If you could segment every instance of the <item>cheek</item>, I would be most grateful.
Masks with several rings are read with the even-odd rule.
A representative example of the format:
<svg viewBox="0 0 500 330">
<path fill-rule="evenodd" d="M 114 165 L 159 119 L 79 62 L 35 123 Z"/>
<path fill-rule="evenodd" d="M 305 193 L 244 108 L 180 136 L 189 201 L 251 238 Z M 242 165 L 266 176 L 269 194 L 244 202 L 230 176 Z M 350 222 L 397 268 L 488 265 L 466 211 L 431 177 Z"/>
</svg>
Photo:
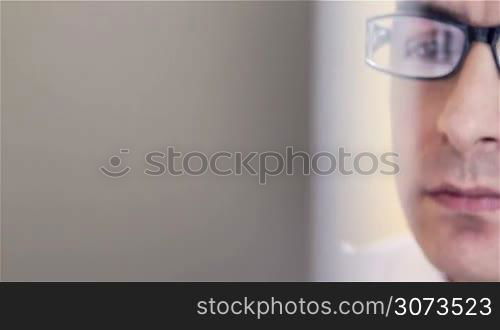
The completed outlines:
<svg viewBox="0 0 500 330">
<path fill-rule="evenodd" d="M 418 163 L 422 159 L 422 155 L 430 151 L 440 144 L 441 138 L 437 130 L 437 122 L 441 113 L 445 107 L 451 84 L 447 81 L 437 81 L 433 82 L 402 80 L 393 80 L 392 87 L 391 101 L 393 140 L 394 146 L 400 157 L 405 163 L 410 164 Z"/>
<path fill-rule="evenodd" d="M 397 178 L 397 184 L 403 206 L 409 218 L 413 218 L 414 208 L 420 184 L 424 175 L 423 166 L 424 159 L 431 158 L 439 152 L 441 139 L 437 131 L 437 121 L 441 112 L 444 107 L 449 90 L 448 83 L 437 81 L 433 82 L 402 80 L 394 80 L 391 87 L 392 134 L 394 149 L 399 155 L 400 172 Z"/>
</svg>

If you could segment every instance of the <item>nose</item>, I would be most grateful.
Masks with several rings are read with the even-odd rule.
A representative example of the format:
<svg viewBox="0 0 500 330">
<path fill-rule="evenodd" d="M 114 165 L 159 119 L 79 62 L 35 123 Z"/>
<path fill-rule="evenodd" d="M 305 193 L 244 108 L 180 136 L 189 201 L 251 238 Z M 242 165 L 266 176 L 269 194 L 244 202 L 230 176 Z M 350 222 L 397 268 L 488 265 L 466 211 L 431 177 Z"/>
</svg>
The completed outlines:
<svg viewBox="0 0 500 330">
<path fill-rule="evenodd" d="M 500 132 L 500 121 L 499 110 L 500 96 L 499 73 L 489 48 L 483 44 L 477 44 L 472 47 L 458 75 L 455 79 L 453 89 L 447 99 L 444 109 L 438 119 L 438 131 L 449 144 L 464 156 L 473 153 L 479 149 L 490 150 L 498 148 Z"/>
</svg>

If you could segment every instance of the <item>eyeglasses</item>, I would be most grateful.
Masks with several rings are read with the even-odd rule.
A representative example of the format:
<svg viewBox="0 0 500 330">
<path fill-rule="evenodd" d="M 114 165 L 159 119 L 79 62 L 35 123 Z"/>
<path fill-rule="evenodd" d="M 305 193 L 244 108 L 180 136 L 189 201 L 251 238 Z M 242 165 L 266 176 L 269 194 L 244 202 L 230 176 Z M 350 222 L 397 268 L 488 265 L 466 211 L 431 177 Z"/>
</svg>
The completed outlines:
<svg viewBox="0 0 500 330">
<path fill-rule="evenodd" d="M 443 79 L 451 76 L 459 71 L 474 42 L 486 43 L 490 45 L 498 70 L 500 70 L 500 26 L 494 27 L 474 27 L 446 18 L 423 14 L 410 14 L 401 13 L 374 17 L 367 21 L 366 62 L 375 69 L 400 77 L 416 79 Z"/>
</svg>

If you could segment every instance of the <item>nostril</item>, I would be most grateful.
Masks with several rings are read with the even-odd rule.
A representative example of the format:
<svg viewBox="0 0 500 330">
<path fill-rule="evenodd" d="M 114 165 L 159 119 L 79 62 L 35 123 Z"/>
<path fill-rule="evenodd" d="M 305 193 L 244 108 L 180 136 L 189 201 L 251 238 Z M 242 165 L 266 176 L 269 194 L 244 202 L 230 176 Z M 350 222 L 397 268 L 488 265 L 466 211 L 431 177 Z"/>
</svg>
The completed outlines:
<svg viewBox="0 0 500 330">
<path fill-rule="evenodd" d="M 449 142 L 448 136 L 445 134 L 441 134 L 441 143 L 446 144 L 450 143 Z"/>
</svg>

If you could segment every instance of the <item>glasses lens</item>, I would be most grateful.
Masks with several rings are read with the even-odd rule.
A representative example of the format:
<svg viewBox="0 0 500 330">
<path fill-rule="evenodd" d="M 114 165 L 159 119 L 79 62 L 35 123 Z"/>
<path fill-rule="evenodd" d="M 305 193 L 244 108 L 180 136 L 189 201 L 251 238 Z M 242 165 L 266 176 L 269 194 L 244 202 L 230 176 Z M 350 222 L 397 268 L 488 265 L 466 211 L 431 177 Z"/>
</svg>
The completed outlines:
<svg viewBox="0 0 500 330">
<path fill-rule="evenodd" d="M 453 71 L 459 63 L 463 52 L 466 38 L 465 34 L 459 27 L 426 18 L 410 16 L 393 16 L 369 20 L 367 27 L 367 41 L 366 58 L 369 64 L 377 68 L 399 75 L 417 78 L 436 78 L 445 76 Z"/>
</svg>

